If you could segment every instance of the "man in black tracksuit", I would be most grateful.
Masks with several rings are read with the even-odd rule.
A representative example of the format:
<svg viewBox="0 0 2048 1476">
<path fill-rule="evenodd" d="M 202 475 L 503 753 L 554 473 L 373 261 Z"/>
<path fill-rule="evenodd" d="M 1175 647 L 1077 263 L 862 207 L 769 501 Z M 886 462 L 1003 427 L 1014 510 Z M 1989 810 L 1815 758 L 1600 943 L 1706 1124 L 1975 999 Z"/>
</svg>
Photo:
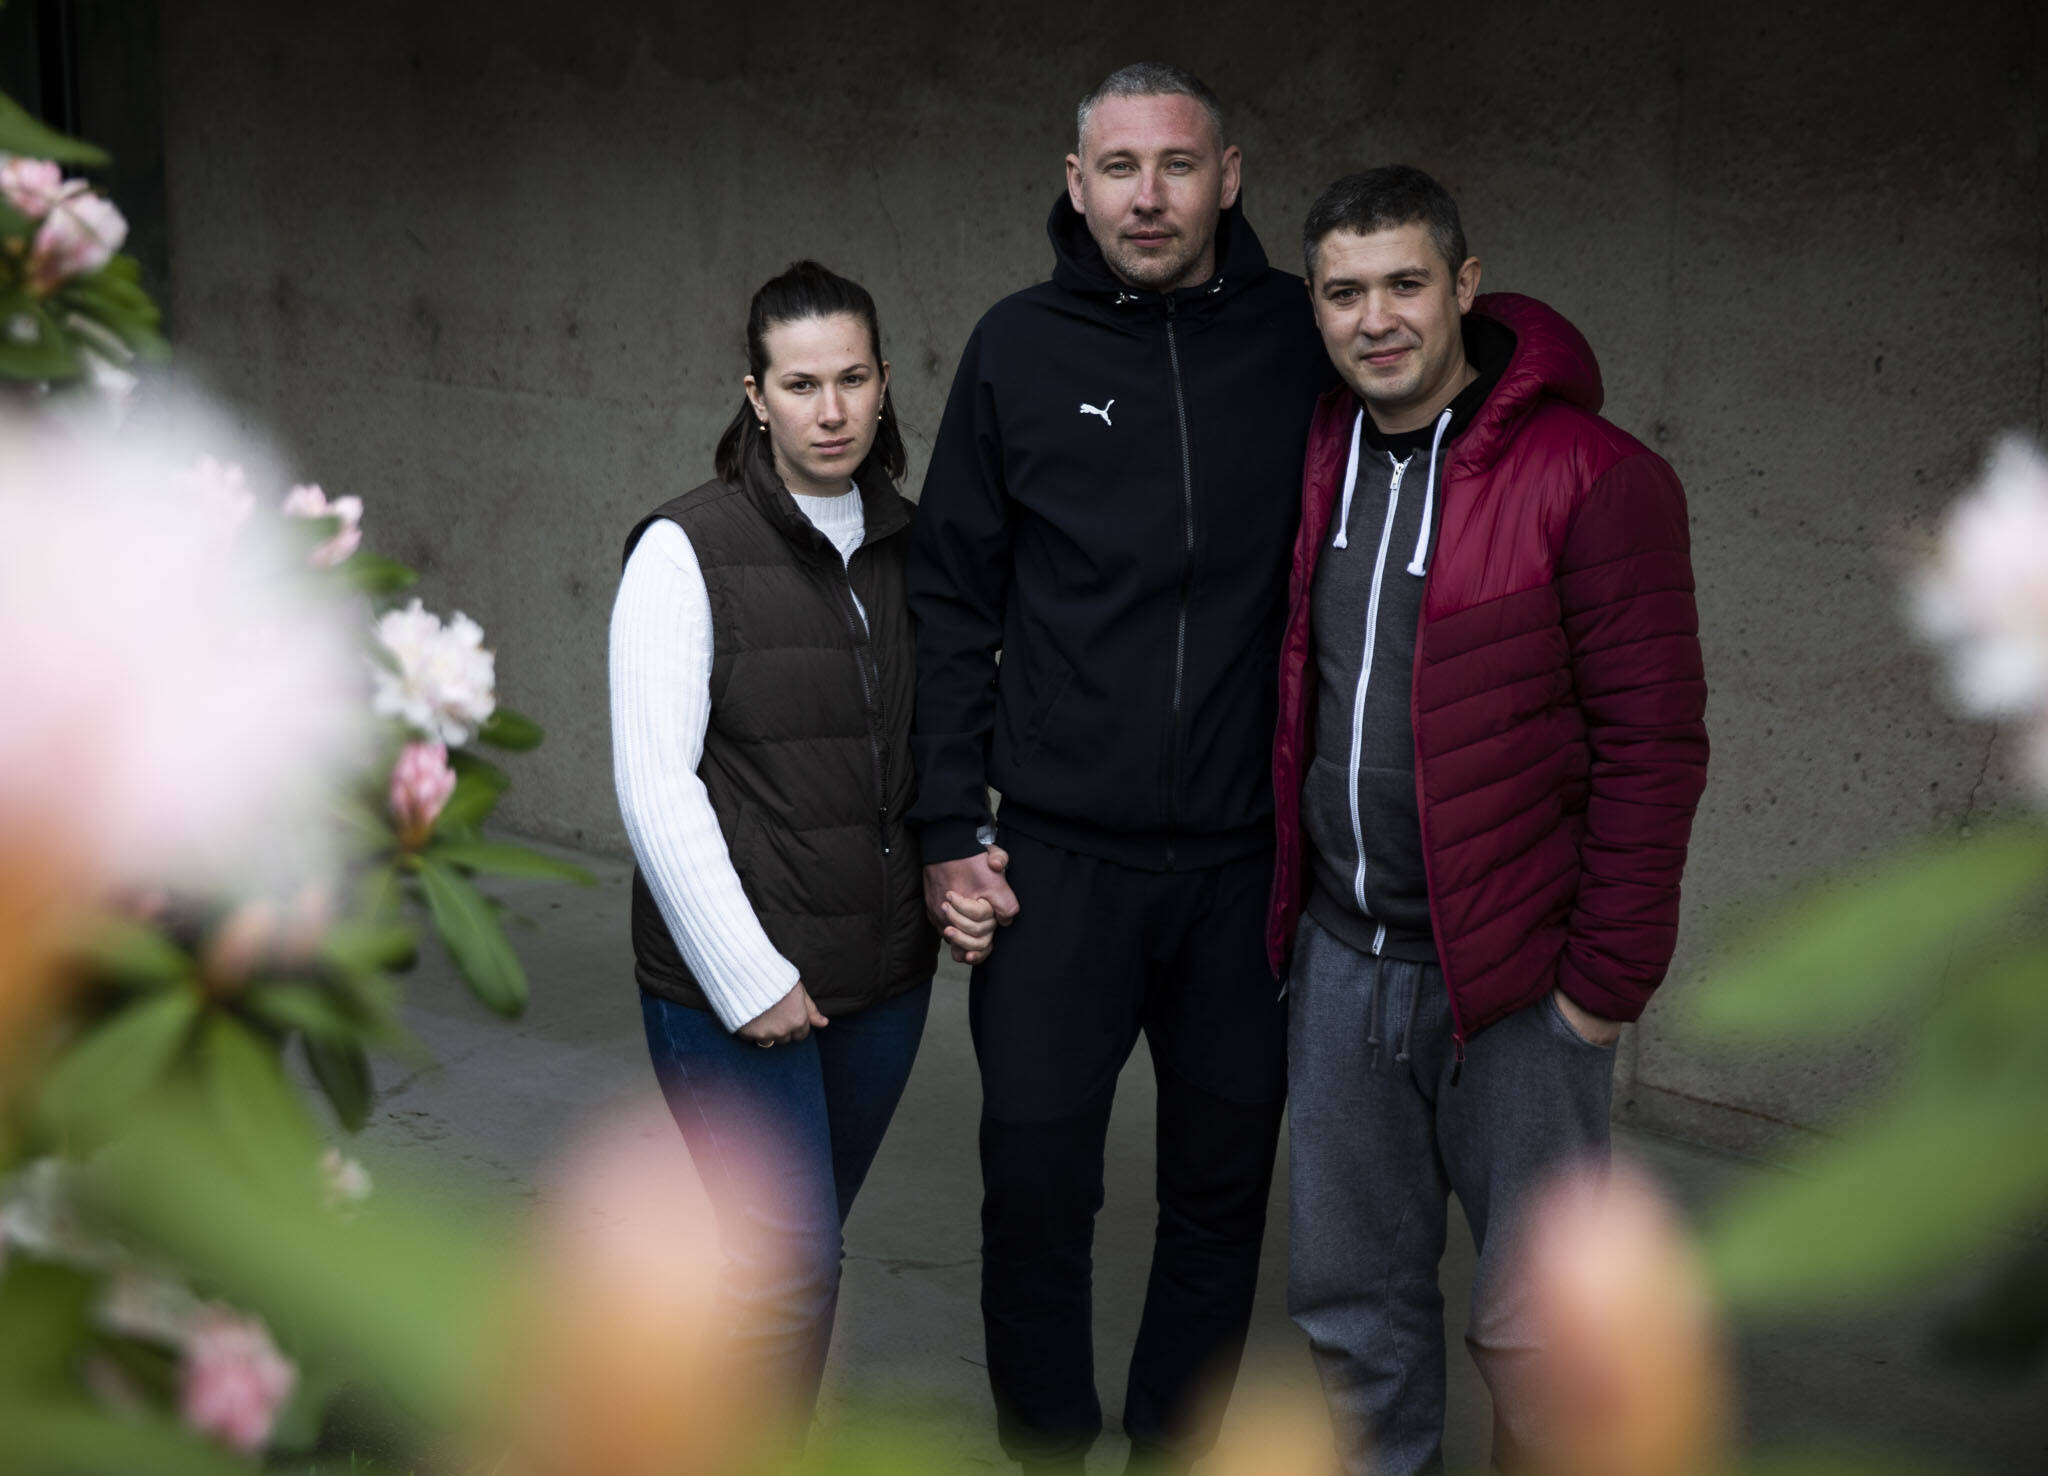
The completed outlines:
<svg viewBox="0 0 2048 1476">
<path fill-rule="evenodd" d="M 969 1007 L 982 1080 L 983 1304 L 990 1375 L 1004 1447 L 1028 1469 L 1077 1470 L 1101 1427 L 1090 1334 L 1091 1245 L 1114 1082 L 1142 1030 L 1158 1077 L 1158 1238 L 1122 1415 L 1136 1467 L 1179 1468 L 1209 1444 L 1217 1411 L 1194 1408 L 1197 1397 L 1234 1375 L 1249 1317 L 1285 1080 L 1285 1013 L 1262 953 L 1272 854 L 1270 774 L 1277 659 L 1305 439 L 1315 398 L 1332 380 L 1299 278 L 1272 269 L 1237 204 L 1239 161 L 1206 87 L 1179 70 L 1145 63 L 1116 73 L 1081 106 L 1080 143 L 1049 226 L 1057 257 L 1052 280 L 1005 299 L 983 317 L 964 353 L 929 466 L 907 574 L 919 656 L 913 744 L 928 905 L 950 892 L 990 896 L 1015 921 L 973 981 Z M 993 871 L 984 848 L 994 838 L 1010 855 L 1006 872 Z M 988 787 L 1002 795 L 992 827 Z"/>
</svg>

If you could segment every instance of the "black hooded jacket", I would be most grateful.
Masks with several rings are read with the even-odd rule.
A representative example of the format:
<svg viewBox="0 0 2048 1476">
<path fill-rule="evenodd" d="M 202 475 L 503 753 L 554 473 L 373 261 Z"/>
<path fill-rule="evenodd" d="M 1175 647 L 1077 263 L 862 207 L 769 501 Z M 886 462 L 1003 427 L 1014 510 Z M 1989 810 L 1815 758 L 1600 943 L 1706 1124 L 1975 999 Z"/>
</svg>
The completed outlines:
<svg viewBox="0 0 2048 1476">
<path fill-rule="evenodd" d="M 917 702 L 911 742 L 919 789 L 911 813 L 928 863 L 974 854 L 992 786 L 1002 795 L 1002 824 L 1051 844 L 1147 870 L 1218 864 L 1271 844 L 1270 759 L 1275 717 L 1277 657 L 1307 431 L 1317 396 L 1334 381 L 1301 279 L 1273 268 L 1237 205 L 1218 224 L 1216 276 L 1168 294 L 1127 289 L 1109 270 L 1080 216 L 1062 195 L 1047 226 L 1057 255 L 1052 279 L 1002 300 L 982 318 L 962 355 L 924 485 L 906 578 L 917 631 Z"/>
</svg>

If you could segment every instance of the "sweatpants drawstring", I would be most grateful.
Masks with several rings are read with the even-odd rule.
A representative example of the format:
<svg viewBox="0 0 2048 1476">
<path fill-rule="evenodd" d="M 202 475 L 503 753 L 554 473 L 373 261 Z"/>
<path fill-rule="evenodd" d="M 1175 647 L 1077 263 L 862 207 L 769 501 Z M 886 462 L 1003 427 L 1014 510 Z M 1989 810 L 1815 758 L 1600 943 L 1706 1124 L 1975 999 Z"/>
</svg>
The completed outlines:
<svg viewBox="0 0 2048 1476">
<path fill-rule="evenodd" d="M 1421 973 L 1418 969 L 1411 991 L 1410 1006 L 1400 1045 L 1394 1061 L 1398 1064 L 1409 1063 L 1412 1038 L 1421 990 L 1422 980 Z"/>
</svg>

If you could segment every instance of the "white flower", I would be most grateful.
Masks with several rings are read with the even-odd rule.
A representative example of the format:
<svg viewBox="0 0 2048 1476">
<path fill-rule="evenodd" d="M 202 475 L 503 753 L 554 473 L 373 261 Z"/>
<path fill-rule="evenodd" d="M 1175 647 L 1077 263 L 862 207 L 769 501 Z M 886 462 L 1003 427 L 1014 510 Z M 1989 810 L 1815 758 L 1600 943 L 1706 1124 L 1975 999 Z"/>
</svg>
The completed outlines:
<svg viewBox="0 0 2048 1476">
<path fill-rule="evenodd" d="M 122 438 L 73 439 L 30 421 L 0 420 L 0 801 L 0 852 L 19 847 L 21 863 L 62 869 L 77 892 L 170 885 L 184 891 L 295 888 L 324 874 L 334 854 L 333 800 L 368 756 L 372 733 L 361 712 L 359 606 L 305 568 L 299 552 L 265 519 L 224 540 L 173 467 L 190 466 L 190 413 L 163 408 Z M 232 495 L 241 477 L 216 461 L 219 484 Z M 225 430 L 208 424 L 206 444 L 233 445 Z"/>
<path fill-rule="evenodd" d="M 344 1156 L 338 1148 L 330 1147 L 322 1154 L 321 1167 L 327 1205 L 332 1208 L 342 1208 L 360 1204 L 370 1196 L 373 1186 L 370 1174 L 358 1160 Z"/>
<path fill-rule="evenodd" d="M 282 511 L 288 516 L 309 519 L 335 518 L 340 525 L 334 536 L 323 542 L 311 552 L 312 563 L 321 567 L 332 567 L 346 560 L 360 546 L 363 505 L 359 497 L 347 496 L 329 500 L 317 484 L 293 486 L 282 503 Z"/>
<path fill-rule="evenodd" d="M 397 669 L 376 668 L 373 709 L 381 716 L 398 718 L 429 739 L 460 747 L 489 718 L 495 707 L 495 665 L 493 652 L 482 648 L 482 629 L 458 611 L 445 626 L 415 598 L 406 609 L 388 612 L 377 623 L 377 638 Z"/>
<path fill-rule="evenodd" d="M 2000 440 L 1978 484 L 1955 503 L 1947 517 L 1933 561 L 1921 572 L 1912 589 L 1912 617 L 1923 635 L 1945 650 L 1957 699 L 1966 712 L 1985 717 L 2022 717 L 2032 729 L 2026 750 L 2038 787 L 2048 794 L 2048 460 L 2028 440 L 2014 434 Z"/>
</svg>

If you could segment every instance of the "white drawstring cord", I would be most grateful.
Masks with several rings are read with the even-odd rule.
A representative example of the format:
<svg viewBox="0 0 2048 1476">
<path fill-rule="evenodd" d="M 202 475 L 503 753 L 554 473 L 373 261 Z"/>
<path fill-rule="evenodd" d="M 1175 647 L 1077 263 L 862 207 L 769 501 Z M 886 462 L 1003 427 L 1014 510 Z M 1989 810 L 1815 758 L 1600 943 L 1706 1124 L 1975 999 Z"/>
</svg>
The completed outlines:
<svg viewBox="0 0 2048 1476">
<path fill-rule="evenodd" d="M 1433 495 L 1437 472 L 1438 449 L 1452 417 L 1452 411 L 1447 407 L 1438 418 L 1425 485 L 1425 499 L 1420 530 L 1413 556 L 1406 567 L 1411 575 L 1421 576 L 1426 574 L 1426 560 L 1433 519 Z"/>
<path fill-rule="evenodd" d="M 1332 548 L 1348 548 L 1347 538 L 1348 517 L 1357 478 L 1364 411 L 1361 407 L 1354 421 L 1342 499 L 1339 527 Z"/>
</svg>

